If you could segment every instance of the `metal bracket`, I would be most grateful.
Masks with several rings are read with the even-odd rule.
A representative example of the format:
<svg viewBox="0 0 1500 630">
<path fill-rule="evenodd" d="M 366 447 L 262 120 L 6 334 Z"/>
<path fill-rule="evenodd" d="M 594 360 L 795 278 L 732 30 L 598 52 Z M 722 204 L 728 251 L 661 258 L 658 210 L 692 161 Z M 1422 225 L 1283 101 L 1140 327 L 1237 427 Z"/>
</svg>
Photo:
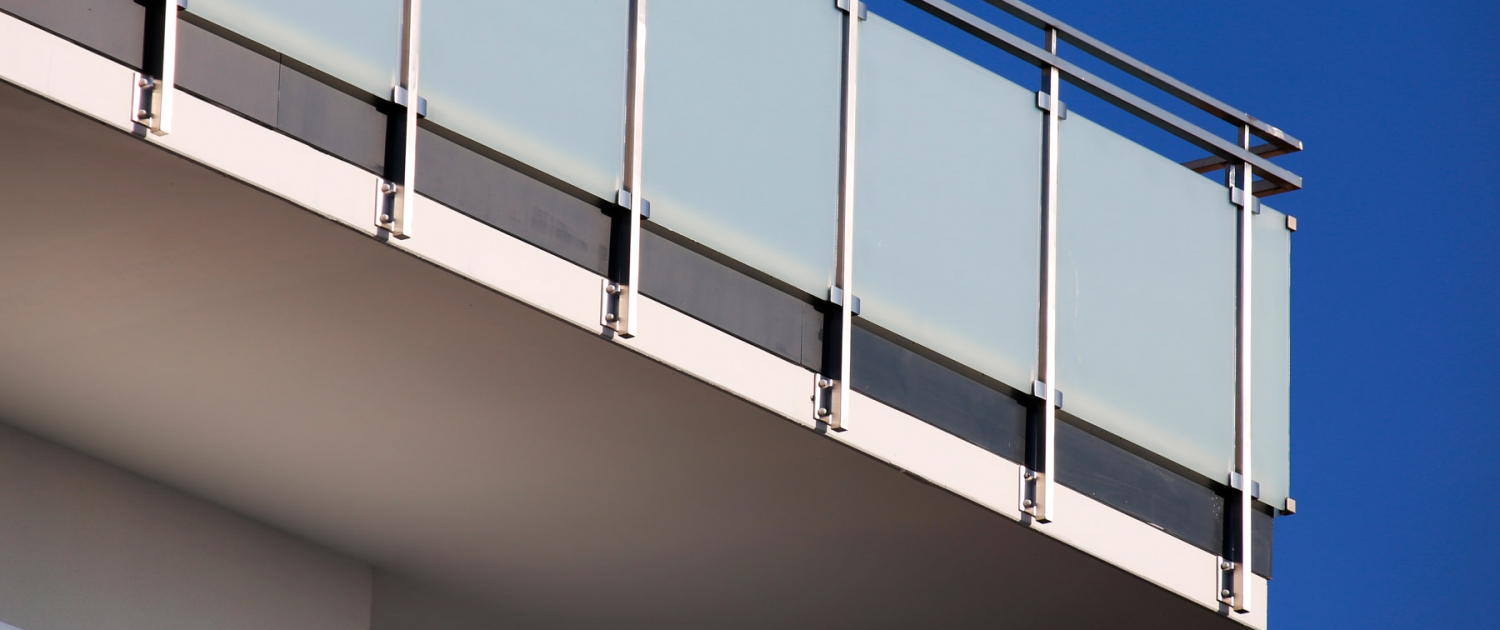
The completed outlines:
<svg viewBox="0 0 1500 630">
<path fill-rule="evenodd" d="M 1295 498 L 1287 497 L 1281 510 L 1282 515 L 1287 516 L 1296 514 L 1297 508 Z"/>
<path fill-rule="evenodd" d="M 624 337 L 635 336 L 635 329 L 632 324 L 634 308 L 638 297 L 638 290 L 632 286 L 632 279 L 638 278 L 639 272 L 640 222 L 650 218 L 650 204 L 648 200 L 634 195 L 629 191 L 622 189 L 617 192 L 617 204 L 628 213 L 624 228 L 627 232 L 623 240 L 617 240 L 612 247 L 617 276 L 604 279 L 601 301 L 601 325 Z"/>
<path fill-rule="evenodd" d="M 835 4 L 836 8 L 847 13 L 851 12 L 851 4 L 856 0 L 835 0 Z M 866 4 L 862 1 L 858 3 L 857 15 L 858 19 L 863 21 L 868 19 L 868 14 Z"/>
<path fill-rule="evenodd" d="M 1233 606 L 1235 598 L 1235 592 L 1234 583 L 1237 564 L 1222 556 L 1217 558 L 1215 568 L 1217 579 L 1217 586 L 1216 591 L 1219 599 L 1222 603 Z"/>
<path fill-rule="evenodd" d="M 1236 187 L 1230 188 L 1230 200 L 1233 205 L 1241 207 L 1245 206 L 1245 194 L 1243 189 Z M 1249 194 L 1251 201 L 1251 209 L 1253 214 L 1261 214 L 1261 203 L 1258 197 Z"/>
<path fill-rule="evenodd" d="M 1051 423 L 1043 421 L 1042 425 L 1032 428 L 1042 434 L 1034 436 L 1041 444 L 1035 445 L 1039 452 L 1032 453 L 1027 464 L 1021 467 L 1020 484 L 1018 495 L 1020 511 L 1043 523 L 1051 521 L 1053 516 L 1052 509 L 1053 480 L 1048 473 L 1052 466 L 1050 459 L 1053 455 L 1051 430 Z M 1049 400 L 1049 385 L 1043 381 L 1034 379 L 1031 393 L 1045 406 Z M 1062 405 L 1061 391 L 1053 388 L 1051 393 L 1051 409 L 1060 409 Z"/>
<path fill-rule="evenodd" d="M 627 287 L 621 283 L 605 278 L 602 282 L 602 292 L 600 320 L 601 325 L 623 336 L 631 336 L 625 325 L 625 321 L 629 313 L 629 302 L 627 294 Z"/>
<path fill-rule="evenodd" d="M 1052 112 L 1052 99 L 1050 95 L 1043 91 L 1037 91 L 1037 108 L 1047 112 Z M 1065 120 L 1068 116 L 1068 109 L 1065 102 L 1057 100 L 1059 118 Z"/>
<path fill-rule="evenodd" d="M 395 103 L 404 107 L 408 107 L 408 93 L 407 89 L 401 86 L 394 86 L 392 99 Z M 417 112 L 418 117 L 426 118 L 428 114 L 428 103 L 425 97 L 418 96 Z"/>
<path fill-rule="evenodd" d="M 1231 472 L 1229 478 L 1229 485 L 1232 489 L 1243 491 L 1243 478 L 1238 472 Z M 1252 481 L 1251 495 L 1253 499 L 1260 499 L 1260 485 L 1257 481 Z"/>
<path fill-rule="evenodd" d="M 1043 400 L 1047 400 L 1047 384 L 1039 380 L 1034 380 L 1032 390 L 1032 395 Z M 1058 389 L 1053 392 L 1054 393 L 1053 406 L 1058 409 L 1063 409 L 1063 391 Z"/>
<path fill-rule="evenodd" d="M 394 223 L 396 208 L 396 198 L 397 184 L 383 178 L 377 178 L 376 200 L 374 205 L 375 213 L 375 224 L 382 229 L 390 230 Z"/>
<path fill-rule="evenodd" d="M 143 72 L 134 73 L 131 118 L 133 122 L 148 128 L 151 134 L 160 136 L 169 135 L 171 128 L 175 90 L 175 71 L 177 52 L 178 12 L 186 8 L 187 0 L 157 0 L 157 3 L 148 3 L 145 35 L 148 53 L 142 64 Z"/>
<path fill-rule="evenodd" d="M 814 393 L 812 397 L 813 407 L 813 416 L 815 421 L 832 424 L 834 413 L 834 380 L 821 374 L 814 374 Z"/>
<path fill-rule="evenodd" d="M 1288 214 L 1286 217 L 1286 230 L 1293 232 L 1297 231 L 1297 218 Z"/>
<path fill-rule="evenodd" d="M 844 292 L 840 287 L 831 287 L 829 291 L 829 301 L 834 305 L 843 307 L 844 303 L 843 298 Z M 853 316 L 859 316 L 861 309 L 861 302 L 859 296 L 854 296 L 850 308 Z"/>
<path fill-rule="evenodd" d="M 634 209 L 638 211 L 642 219 L 649 220 L 651 216 L 651 204 L 649 200 L 645 199 L 640 199 L 640 206 L 638 209 L 633 207 L 634 198 L 630 191 L 621 189 L 617 193 L 617 205 L 625 209 L 630 210 Z"/>
</svg>

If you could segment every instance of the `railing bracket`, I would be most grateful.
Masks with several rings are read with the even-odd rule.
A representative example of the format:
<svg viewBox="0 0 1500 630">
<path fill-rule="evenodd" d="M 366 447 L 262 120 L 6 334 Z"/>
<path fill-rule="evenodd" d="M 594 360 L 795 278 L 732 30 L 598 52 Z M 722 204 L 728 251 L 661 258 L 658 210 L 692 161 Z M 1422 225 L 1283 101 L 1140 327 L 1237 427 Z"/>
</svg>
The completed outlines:
<svg viewBox="0 0 1500 630">
<path fill-rule="evenodd" d="M 857 0 L 835 0 L 835 4 L 836 8 L 848 14 L 851 10 L 851 4 Z M 858 19 L 863 21 L 868 19 L 868 14 L 866 4 L 861 1 L 856 3 L 858 4 L 857 15 Z"/>
<path fill-rule="evenodd" d="M 173 116 L 173 104 L 175 93 L 175 71 L 177 52 L 178 12 L 187 6 L 186 0 L 156 0 L 146 3 L 147 11 L 145 34 L 146 50 L 142 60 L 142 71 L 134 74 L 131 120 L 148 129 L 152 135 L 162 136 L 170 134 Z"/>
<path fill-rule="evenodd" d="M 832 429 L 839 430 L 834 424 L 834 380 L 821 374 L 814 374 L 814 393 L 812 397 L 814 421 L 829 424 Z"/>
<path fill-rule="evenodd" d="M 408 90 L 400 85 L 393 87 L 393 92 L 392 101 L 403 107 L 408 107 Z M 419 96 L 417 100 L 417 115 L 421 118 L 426 118 L 428 114 L 428 103 L 426 98 Z"/>
<path fill-rule="evenodd" d="M 1037 108 L 1048 112 L 1052 112 L 1052 99 L 1048 93 L 1044 91 L 1037 91 Z M 1066 103 L 1059 99 L 1057 102 L 1058 115 L 1059 119 L 1065 120 L 1068 116 L 1068 109 Z"/>
<path fill-rule="evenodd" d="M 645 199 L 640 200 L 639 208 L 634 207 L 634 197 L 630 191 L 621 189 L 617 193 L 617 205 L 627 210 L 634 210 L 638 211 L 642 219 L 649 220 L 651 216 L 651 204 L 649 200 Z"/>
<path fill-rule="evenodd" d="M 1229 486 L 1236 490 L 1244 490 L 1244 486 L 1243 478 L 1238 472 L 1231 472 L 1229 476 Z M 1256 499 L 1260 498 L 1260 486 L 1259 482 L 1251 481 L 1251 496 Z"/>
<path fill-rule="evenodd" d="M 842 307 L 844 304 L 844 291 L 838 287 L 831 287 L 829 291 L 829 302 L 834 305 Z M 861 302 L 859 296 L 854 296 L 850 308 L 852 316 L 859 316 L 861 309 Z"/>
<path fill-rule="evenodd" d="M 1243 189 L 1236 187 L 1232 187 L 1230 195 L 1232 204 L 1244 208 L 1246 196 Z M 1261 214 L 1261 204 L 1259 199 L 1253 195 L 1250 195 L 1252 214 Z"/>
</svg>

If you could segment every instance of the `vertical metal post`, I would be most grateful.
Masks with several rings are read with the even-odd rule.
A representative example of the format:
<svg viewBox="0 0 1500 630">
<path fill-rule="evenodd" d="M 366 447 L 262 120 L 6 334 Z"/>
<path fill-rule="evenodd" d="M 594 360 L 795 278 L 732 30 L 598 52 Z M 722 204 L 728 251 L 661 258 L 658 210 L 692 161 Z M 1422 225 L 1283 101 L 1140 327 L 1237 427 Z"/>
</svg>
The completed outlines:
<svg viewBox="0 0 1500 630">
<path fill-rule="evenodd" d="M 1041 259 L 1038 366 L 1038 380 L 1033 386 L 1033 395 L 1037 397 L 1040 408 L 1032 414 L 1027 466 L 1022 471 L 1021 510 L 1041 523 L 1053 520 L 1055 501 L 1055 428 L 1058 399 L 1056 384 L 1056 258 L 1059 140 L 1060 122 L 1066 109 L 1058 98 L 1062 76 L 1058 68 L 1049 66 L 1042 70 L 1042 88 L 1038 95 L 1038 106 L 1044 110 L 1040 243 Z M 1058 30 L 1048 27 L 1045 41 L 1048 52 L 1057 54 Z"/>
<path fill-rule="evenodd" d="M 1226 170 L 1232 200 L 1239 206 L 1237 274 L 1236 389 L 1236 434 L 1235 467 L 1231 482 L 1237 493 L 1233 513 L 1231 556 L 1226 563 L 1229 576 L 1227 587 L 1221 590 L 1221 598 L 1237 612 L 1246 612 L 1251 609 L 1253 598 L 1252 583 L 1252 515 L 1254 495 L 1254 483 L 1252 473 L 1252 436 L 1251 381 L 1252 289 L 1252 220 L 1255 213 L 1253 170 L 1249 163 L 1240 163 Z M 1242 148 L 1249 148 L 1251 138 L 1250 127 L 1246 125 L 1240 127 L 1239 143 Z"/>
<path fill-rule="evenodd" d="M 393 91 L 393 101 L 399 109 L 399 118 L 388 130 L 387 181 L 381 182 L 376 224 L 398 239 L 410 238 L 413 233 L 413 211 L 416 194 L 418 120 L 422 112 L 419 84 L 420 64 L 421 0 L 404 0 L 399 84 Z"/>
<path fill-rule="evenodd" d="M 629 10 L 627 77 L 627 97 L 624 178 L 617 202 L 625 212 L 624 232 L 613 239 L 610 277 L 605 279 L 601 318 L 602 325 L 625 337 L 637 335 L 638 321 L 636 316 L 639 292 L 641 223 L 644 215 L 649 214 L 649 204 L 641 194 L 642 180 L 643 128 L 647 22 L 647 0 L 631 0 Z"/>
<path fill-rule="evenodd" d="M 143 54 L 143 72 L 135 74 L 135 95 L 132 121 L 149 128 L 151 134 L 161 136 L 170 134 L 175 90 L 175 71 L 177 52 L 178 10 L 186 5 L 186 0 L 156 0 L 147 3 L 145 43 Z"/>
<path fill-rule="evenodd" d="M 815 415 L 831 429 L 837 431 L 847 430 L 850 398 L 852 323 L 856 308 L 853 271 L 855 212 L 855 178 L 858 69 L 860 22 L 867 18 L 865 4 L 857 0 L 836 0 L 835 7 L 844 12 L 841 114 L 835 275 L 830 300 L 837 309 L 826 318 L 825 331 L 824 375 L 817 377 Z"/>
</svg>

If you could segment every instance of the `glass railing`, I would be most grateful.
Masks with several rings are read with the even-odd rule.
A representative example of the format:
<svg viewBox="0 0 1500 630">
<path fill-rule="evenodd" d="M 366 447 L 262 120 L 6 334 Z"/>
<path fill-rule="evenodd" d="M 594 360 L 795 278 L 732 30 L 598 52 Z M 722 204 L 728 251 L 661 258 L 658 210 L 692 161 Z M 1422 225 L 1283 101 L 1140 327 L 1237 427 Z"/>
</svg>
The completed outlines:
<svg viewBox="0 0 1500 630">
<path fill-rule="evenodd" d="M 569 182 L 601 198 L 611 199 L 620 187 L 623 164 L 625 80 L 628 14 L 627 3 L 590 0 L 548 0 L 541 2 L 473 0 L 423 0 L 422 91 L 429 104 L 430 120 Z"/>
<path fill-rule="evenodd" d="M 1039 301 L 1039 240 L 1042 120 L 1035 94 L 873 13 L 861 31 L 855 249 L 856 291 L 862 299 L 862 318 L 1026 392 L 1036 379 Z"/>
<path fill-rule="evenodd" d="M 378 96 L 389 98 L 397 78 L 401 52 L 402 0 L 192 0 L 189 9 L 192 13 Z"/>
<path fill-rule="evenodd" d="M 649 0 L 647 12 L 643 193 L 652 203 L 652 221 L 815 295 L 825 294 L 833 276 L 840 122 L 842 31 L 840 14 L 827 2 L 804 0 L 757 0 L 753 5 L 695 0 Z"/>
<path fill-rule="evenodd" d="M 626 182 L 630 22 L 645 7 L 641 188 L 655 224 L 821 300 L 829 298 L 840 252 L 848 247 L 863 321 L 1026 394 L 1034 392 L 1045 342 L 1039 330 L 1044 309 L 1045 117 L 1035 86 L 1023 87 L 873 12 L 860 21 L 856 63 L 848 63 L 850 0 L 771 0 L 738 4 L 695 0 L 421 0 L 421 84 L 431 122 L 611 202 Z M 1235 470 L 1239 209 L 1219 175 L 1204 176 L 1073 112 L 1060 121 L 1056 145 L 1056 383 L 1068 413 L 1156 455 L 1221 483 Z M 401 61 L 403 0 L 191 0 L 190 12 L 385 99 L 391 98 Z M 1288 494 L 1290 240 L 1286 217 L 1266 207 L 1253 217 L 1252 353 L 1253 471 L 1264 501 L 1278 507 Z M 1270 142 L 1271 150 L 1216 138 L 1034 47 L 955 13 L 942 2 L 911 2 L 1040 67 L 1061 68 L 1068 80 L 1217 154 L 1221 164 L 1252 163 L 1264 189 L 1294 190 L 1301 181 L 1262 158 L 1301 148 L 1293 139 L 1086 38 L 1069 41 Z M 840 247 L 840 213 L 854 225 L 852 246 Z M 853 201 L 840 202 L 840 184 L 852 173 Z M 852 163 L 840 162 L 845 141 L 855 145 Z M 857 113 L 859 125 L 846 127 L 848 108 Z"/>
<path fill-rule="evenodd" d="M 1076 114 L 1061 122 L 1060 143 L 1057 313 L 1057 380 L 1068 412 L 1215 480 L 1223 479 L 1232 468 L 1235 446 L 1235 380 L 1237 211 L 1226 188 Z"/>
</svg>

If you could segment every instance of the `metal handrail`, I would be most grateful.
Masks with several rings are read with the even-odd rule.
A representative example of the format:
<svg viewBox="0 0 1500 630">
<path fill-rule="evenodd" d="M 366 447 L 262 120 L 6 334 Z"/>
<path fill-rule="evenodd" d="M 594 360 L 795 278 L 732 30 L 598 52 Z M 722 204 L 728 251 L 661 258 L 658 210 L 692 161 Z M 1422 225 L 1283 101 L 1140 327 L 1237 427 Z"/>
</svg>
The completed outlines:
<svg viewBox="0 0 1500 630">
<path fill-rule="evenodd" d="M 1111 64 L 1221 119 L 1249 129 L 1255 135 L 1269 140 L 1270 144 L 1247 149 L 1197 126 L 1128 91 L 1094 75 L 1074 64 L 943 0 L 905 0 L 911 4 L 1027 62 L 1042 68 L 1055 67 L 1073 84 L 1207 151 L 1223 161 L 1211 159 L 1194 161 L 1194 170 L 1221 168 L 1227 162 L 1247 163 L 1275 187 L 1258 190 L 1262 195 L 1301 189 L 1302 181 L 1299 176 L 1269 161 L 1266 157 L 1303 150 L 1302 142 L 1280 130 L 1182 83 L 1023 3 L 1012 0 L 985 0 L 1034 26 L 1056 30 L 1060 37 Z"/>
</svg>

